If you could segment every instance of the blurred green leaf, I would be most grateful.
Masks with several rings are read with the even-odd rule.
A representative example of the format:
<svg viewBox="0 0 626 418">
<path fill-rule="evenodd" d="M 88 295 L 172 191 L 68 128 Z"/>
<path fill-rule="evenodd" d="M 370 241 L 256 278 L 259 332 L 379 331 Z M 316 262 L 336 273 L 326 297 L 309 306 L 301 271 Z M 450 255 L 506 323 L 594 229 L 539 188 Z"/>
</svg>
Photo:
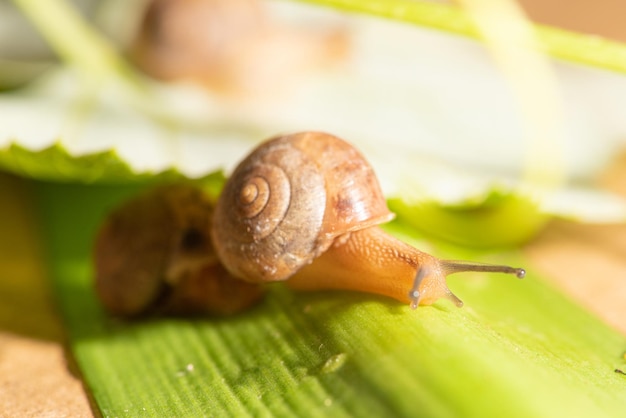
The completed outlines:
<svg viewBox="0 0 626 418">
<path fill-rule="evenodd" d="M 432 237 L 449 241 L 462 246 L 483 248 L 517 246 L 530 240 L 545 224 L 549 218 L 547 214 L 540 211 L 538 205 L 531 197 L 509 191 L 505 192 L 494 189 L 480 201 L 470 201 L 453 205 L 447 205 L 428 200 L 411 204 L 400 198 L 389 199 L 389 205 L 391 210 L 397 213 L 405 222 Z"/>
<path fill-rule="evenodd" d="M 349 12 L 363 13 L 454 33 L 478 39 L 483 38 L 475 22 L 458 5 L 430 1 L 410 0 L 296 0 L 302 2 L 328 6 Z M 535 31 L 544 51 L 553 56 L 563 59 L 588 65 L 620 72 L 626 72 L 626 44 L 602 38 L 593 34 L 584 34 L 543 25 L 534 25 Z"/>
<path fill-rule="evenodd" d="M 626 378 L 613 370 L 624 366 L 625 338 L 558 294 L 531 270 L 524 281 L 480 274 L 452 276 L 448 284 L 467 304 L 458 309 L 445 302 L 415 310 L 385 298 L 346 292 L 293 293 L 278 283 L 260 306 L 233 318 L 151 319 L 126 323 L 104 315 L 92 289 L 90 250 L 94 234 L 106 211 L 139 188 L 39 183 L 37 189 L 54 285 L 69 331 L 70 345 L 87 385 L 104 416 L 372 416 L 555 417 L 621 417 L 626 407 Z M 397 222 L 387 227 L 392 233 L 438 256 L 523 265 L 524 261 L 518 252 L 484 253 L 420 240 L 410 227 Z"/>
<path fill-rule="evenodd" d="M 181 179 L 182 175 L 173 169 L 157 173 L 146 172 L 138 173 L 131 169 L 119 156 L 114 150 L 110 150 L 79 156 L 72 156 L 62 145 L 58 143 L 38 151 L 33 151 L 25 148 L 16 143 L 13 143 L 0 151 L 0 164 L 4 169 L 23 176 L 39 179 L 74 182 L 79 181 L 86 183 L 100 182 L 111 183 L 131 183 L 149 180 L 153 181 Z"/>
</svg>

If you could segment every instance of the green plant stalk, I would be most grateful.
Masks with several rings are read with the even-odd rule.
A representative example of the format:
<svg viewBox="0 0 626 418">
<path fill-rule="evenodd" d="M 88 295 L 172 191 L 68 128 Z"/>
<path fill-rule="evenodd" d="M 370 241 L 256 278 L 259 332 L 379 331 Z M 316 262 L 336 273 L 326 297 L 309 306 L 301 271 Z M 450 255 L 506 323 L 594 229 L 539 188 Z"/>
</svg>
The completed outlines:
<svg viewBox="0 0 626 418">
<path fill-rule="evenodd" d="M 108 40 L 96 32 L 82 17 L 74 7 L 65 0 L 48 0 L 44 1 L 30 0 L 12 0 L 15 3 L 40 32 L 45 39 L 64 61 L 79 68 L 82 74 L 91 77 L 98 82 L 108 78 L 123 77 L 128 77 L 131 71 Z"/>
<path fill-rule="evenodd" d="M 161 124 L 166 129 L 180 126 L 180 122 L 163 103 L 155 99 L 154 92 L 136 70 L 120 54 L 112 43 L 85 20 L 67 0 L 12 0 L 34 25 L 46 41 L 62 60 L 77 69 L 81 77 L 86 83 L 82 100 L 94 100 L 104 87 L 121 87 L 120 91 L 129 104 Z"/>
<path fill-rule="evenodd" d="M 530 270 L 526 280 L 478 274 L 451 276 L 449 285 L 467 304 L 459 309 L 445 302 L 411 311 L 409 307 L 384 298 L 347 292 L 294 293 L 277 284 L 260 306 L 233 318 L 158 319 L 124 322 L 104 315 L 93 292 L 90 250 L 95 231 L 105 212 L 121 199 L 135 192 L 136 187 L 83 186 L 70 184 L 37 183 L 37 189 L 54 285 L 69 332 L 70 345 L 87 385 L 104 416 L 296 416 L 555 417 L 621 417 L 626 407 L 626 378 L 613 370 L 625 366 L 622 354 L 626 346 L 625 338 L 564 298 Z M 438 256 L 523 265 L 524 261 L 518 252 L 482 253 L 420 240 L 411 229 L 397 222 L 387 227 L 392 233 Z"/>
<path fill-rule="evenodd" d="M 524 126 L 525 160 L 522 182 L 533 186 L 537 193 L 548 193 L 562 186 L 567 178 L 564 162 L 564 144 L 566 138 L 563 113 L 563 101 L 558 89 L 558 78 L 550 60 L 541 50 L 538 39 L 530 21 L 516 0 L 458 0 L 458 2 L 477 25 L 494 61 L 513 92 Z"/>
<path fill-rule="evenodd" d="M 295 0 L 316 5 L 332 7 L 346 12 L 366 14 L 444 31 L 477 39 L 482 39 L 482 34 L 472 19 L 457 6 L 417 0 Z M 624 73 L 626 72 L 626 45 L 620 42 L 604 39 L 600 37 L 573 32 L 543 25 L 533 25 L 543 51 L 557 58 L 592 66 Z"/>
</svg>

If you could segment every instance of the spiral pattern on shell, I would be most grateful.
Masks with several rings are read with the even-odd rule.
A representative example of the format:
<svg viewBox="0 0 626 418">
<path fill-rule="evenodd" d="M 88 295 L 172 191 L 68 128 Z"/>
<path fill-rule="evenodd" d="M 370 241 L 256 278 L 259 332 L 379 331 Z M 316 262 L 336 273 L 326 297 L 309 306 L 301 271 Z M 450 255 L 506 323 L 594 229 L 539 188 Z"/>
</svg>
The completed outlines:
<svg viewBox="0 0 626 418">
<path fill-rule="evenodd" d="M 308 262 L 321 228 L 324 212 L 325 191 L 324 180 L 314 161 L 286 141 L 278 139 L 257 149 L 236 168 L 226 185 L 218 202 L 214 216 L 213 239 L 217 244 L 219 257 L 228 270 L 242 279 L 255 282 L 281 280 L 291 275 L 293 270 Z M 307 190 L 311 193 L 294 193 L 298 190 Z"/>
<path fill-rule="evenodd" d="M 243 220 L 242 226 L 246 228 L 245 233 L 250 233 L 253 240 L 263 239 L 273 232 L 283 219 L 289 206 L 291 196 L 290 181 L 285 172 L 278 166 L 267 164 L 259 164 L 244 172 L 238 185 L 239 195 L 234 207 L 239 218 Z"/>
<path fill-rule="evenodd" d="M 388 210 L 372 168 L 351 145 L 334 136 L 316 132 L 305 132 L 276 138 L 262 144 L 238 165 L 227 182 L 216 206 L 213 219 L 212 239 L 221 262 L 232 275 L 251 282 L 266 282 L 286 279 L 327 249 L 337 236 L 389 220 L 393 216 Z"/>
</svg>

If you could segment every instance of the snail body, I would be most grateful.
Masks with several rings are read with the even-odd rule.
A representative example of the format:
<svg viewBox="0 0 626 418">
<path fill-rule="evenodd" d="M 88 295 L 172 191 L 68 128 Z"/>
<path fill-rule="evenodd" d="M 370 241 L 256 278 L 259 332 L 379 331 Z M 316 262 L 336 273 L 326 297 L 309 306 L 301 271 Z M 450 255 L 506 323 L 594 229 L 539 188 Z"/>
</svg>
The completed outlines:
<svg viewBox="0 0 626 418">
<path fill-rule="evenodd" d="M 388 296 L 404 303 L 430 305 L 440 298 L 446 298 L 461 307 L 462 303 L 448 288 L 445 279 L 445 272 L 438 259 L 403 242 L 384 232 L 381 228 L 374 226 L 351 234 L 344 242 L 338 242 L 312 263 L 299 270 L 289 281 L 289 287 L 298 290 L 312 290 L 325 289 L 352 290 Z M 417 284 L 418 289 L 412 289 L 416 286 L 415 279 L 421 268 L 427 273 L 427 280 Z M 417 290 L 419 294 L 413 294 Z"/>
<path fill-rule="evenodd" d="M 446 286 L 445 275 L 462 271 L 488 271 L 510 273 L 523 277 L 525 271 L 505 266 L 496 266 L 439 260 L 400 241 L 381 230 L 378 226 L 394 217 L 388 209 L 380 186 L 372 168 L 362 155 L 348 143 L 332 135 L 318 132 L 304 132 L 275 138 L 263 143 L 238 165 L 227 182 L 216 205 L 211 234 L 216 251 L 225 268 L 234 276 L 252 283 L 263 283 L 288 279 L 291 287 L 303 290 L 346 289 L 382 294 L 413 305 L 428 304 L 445 297 L 460 306 L 462 302 Z"/>
<path fill-rule="evenodd" d="M 466 271 L 500 272 L 524 276 L 525 270 L 504 266 L 442 260 L 418 250 L 383 231 L 378 225 L 393 219 L 373 169 L 361 154 L 348 143 L 332 135 L 316 132 L 304 132 L 273 138 L 259 145 L 234 169 L 216 203 L 211 201 L 200 189 L 189 185 L 167 186 L 132 200 L 111 214 L 101 229 L 95 246 L 96 290 L 106 308 L 112 313 L 129 316 L 155 310 L 166 313 L 187 313 L 192 312 L 226 314 L 243 310 L 259 300 L 267 283 L 286 280 L 291 288 L 301 290 L 345 289 L 381 294 L 409 304 L 414 308 L 444 298 L 461 307 L 462 303 L 448 288 L 445 279 L 448 274 Z"/>
</svg>

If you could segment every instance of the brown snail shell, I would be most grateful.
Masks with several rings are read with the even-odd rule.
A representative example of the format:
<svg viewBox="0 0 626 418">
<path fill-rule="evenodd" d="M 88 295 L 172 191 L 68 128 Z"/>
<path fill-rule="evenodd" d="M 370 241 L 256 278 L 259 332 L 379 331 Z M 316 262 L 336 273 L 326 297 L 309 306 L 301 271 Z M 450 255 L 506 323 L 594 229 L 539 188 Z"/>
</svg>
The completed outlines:
<svg viewBox="0 0 626 418">
<path fill-rule="evenodd" d="M 200 77 L 207 73 L 219 72 L 227 59 L 243 45 L 259 36 L 267 25 L 261 2 L 254 0 L 150 0 L 147 5 L 132 51 L 132 57 L 141 69 L 158 79 L 171 79 Z"/>
<path fill-rule="evenodd" d="M 298 270 L 326 251 L 338 236 L 390 220 L 394 216 L 387 208 L 381 189 L 371 166 L 355 148 L 335 136 L 317 132 L 305 132 L 275 138 L 261 145 L 239 164 L 227 182 L 216 206 L 213 221 L 212 238 L 221 262 L 235 276 L 250 282 L 267 282 L 287 279 Z"/>
<path fill-rule="evenodd" d="M 142 71 L 157 79 L 169 81 L 182 80 L 194 82 L 216 93 L 241 99 L 260 97 L 273 97 L 291 85 L 296 86 L 302 75 L 313 69 L 332 65 L 344 58 L 348 47 L 347 31 L 342 27 L 323 28 L 318 26 L 313 30 L 301 26 L 291 27 L 274 21 L 261 0 L 150 0 L 147 5 L 136 36 L 131 46 L 129 57 Z"/>
<path fill-rule="evenodd" d="M 262 294 L 262 288 L 235 279 L 224 269 L 214 251 L 209 235 L 213 205 L 199 187 L 183 184 L 160 187 L 130 200 L 110 214 L 98 233 L 94 251 L 97 294 L 107 310 L 115 315 L 132 316 L 150 312 L 177 314 L 201 313 L 228 314 L 244 309 L 258 300 Z"/>
</svg>

